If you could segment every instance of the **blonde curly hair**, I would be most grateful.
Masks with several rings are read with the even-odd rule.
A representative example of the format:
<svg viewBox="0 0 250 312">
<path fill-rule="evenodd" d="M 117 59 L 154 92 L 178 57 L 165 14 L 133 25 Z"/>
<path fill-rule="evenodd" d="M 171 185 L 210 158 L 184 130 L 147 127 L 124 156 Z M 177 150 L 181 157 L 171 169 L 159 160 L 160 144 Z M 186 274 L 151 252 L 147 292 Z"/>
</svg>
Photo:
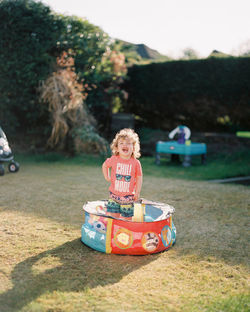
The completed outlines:
<svg viewBox="0 0 250 312">
<path fill-rule="evenodd" d="M 119 155 L 118 148 L 118 141 L 121 139 L 130 139 L 133 144 L 133 152 L 131 156 L 131 157 L 138 158 L 141 156 L 140 151 L 140 143 L 138 134 L 132 129 L 128 128 L 124 128 L 117 133 L 111 144 L 111 148 L 113 155 Z"/>
</svg>

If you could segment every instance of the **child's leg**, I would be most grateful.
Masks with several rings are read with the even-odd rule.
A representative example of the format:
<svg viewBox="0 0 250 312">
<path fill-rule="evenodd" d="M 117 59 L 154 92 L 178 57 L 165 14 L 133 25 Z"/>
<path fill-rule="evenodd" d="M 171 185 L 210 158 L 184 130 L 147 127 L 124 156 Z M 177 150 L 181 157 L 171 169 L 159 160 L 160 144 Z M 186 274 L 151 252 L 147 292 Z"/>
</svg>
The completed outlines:
<svg viewBox="0 0 250 312">
<path fill-rule="evenodd" d="M 134 204 L 132 203 L 127 203 L 125 204 L 121 204 L 120 207 L 121 218 L 125 220 L 131 221 L 134 214 Z"/>
<path fill-rule="evenodd" d="M 120 213 L 117 213 L 107 212 L 107 216 L 110 216 L 116 218 L 120 218 Z"/>
<path fill-rule="evenodd" d="M 110 199 L 108 200 L 107 209 L 107 215 L 110 216 L 117 218 L 121 217 L 120 216 L 120 204 L 119 204 L 112 199 Z"/>
</svg>

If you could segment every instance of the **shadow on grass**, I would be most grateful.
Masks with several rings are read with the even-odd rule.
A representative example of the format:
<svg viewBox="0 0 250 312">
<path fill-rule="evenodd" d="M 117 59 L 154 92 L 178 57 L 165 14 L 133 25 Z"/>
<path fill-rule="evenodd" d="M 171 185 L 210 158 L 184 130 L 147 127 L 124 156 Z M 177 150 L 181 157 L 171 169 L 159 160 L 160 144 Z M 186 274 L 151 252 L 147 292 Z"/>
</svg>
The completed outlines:
<svg viewBox="0 0 250 312">
<path fill-rule="evenodd" d="M 62 245 L 29 258 L 17 264 L 14 269 L 11 275 L 13 288 L 0 295 L 0 305 L 3 311 L 18 311 L 40 296 L 46 293 L 51 293 L 55 291 L 66 292 L 78 292 L 99 286 L 116 283 L 124 276 L 137 269 L 157 259 L 159 255 L 137 256 L 125 256 L 109 255 L 94 251 L 80 242 L 79 238 Z"/>
</svg>

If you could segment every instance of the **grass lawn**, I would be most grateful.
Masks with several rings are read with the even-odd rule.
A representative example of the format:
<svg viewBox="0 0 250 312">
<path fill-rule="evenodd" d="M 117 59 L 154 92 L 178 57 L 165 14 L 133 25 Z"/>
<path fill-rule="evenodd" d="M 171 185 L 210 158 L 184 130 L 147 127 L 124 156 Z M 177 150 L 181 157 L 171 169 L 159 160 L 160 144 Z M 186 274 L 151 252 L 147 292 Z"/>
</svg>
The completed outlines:
<svg viewBox="0 0 250 312">
<path fill-rule="evenodd" d="M 28 157 L 23 155 L 16 158 L 20 163 L 20 171 L 15 174 L 6 173 L 1 179 L 0 194 L 0 308 L 0 312 L 27 311 L 79 312 L 86 311 L 208 311 L 250 311 L 249 264 L 249 221 L 250 187 L 241 185 L 212 183 L 205 180 L 237 175 L 250 175 L 249 164 L 244 157 L 231 159 L 211 159 L 207 166 L 202 166 L 196 163 L 190 168 L 184 168 L 164 162 L 158 167 L 154 165 L 153 158 L 143 158 L 144 181 L 141 196 L 145 198 L 165 202 L 175 207 L 176 211 L 173 218 L 177 231 L 177 242 L 170 250 L 159 254 L 144 256 L 130 256 L 108 255 L 93 250 L 80 243 L 81 227 L 83 221 L 82 206 L 85 201 L 107 198 L 108 186 L 102 176 L 100 159 L 86 157 L 64 161 L 60 157 L 55 161 L 57 156 L 39 157 Z"/>
</svg>

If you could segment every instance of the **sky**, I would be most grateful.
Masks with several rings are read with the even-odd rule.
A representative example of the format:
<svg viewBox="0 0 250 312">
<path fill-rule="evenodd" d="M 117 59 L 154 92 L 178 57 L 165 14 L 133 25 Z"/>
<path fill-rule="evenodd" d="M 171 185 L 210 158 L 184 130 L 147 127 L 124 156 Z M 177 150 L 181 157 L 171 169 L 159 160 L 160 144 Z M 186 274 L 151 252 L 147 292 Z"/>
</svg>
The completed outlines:
<svg viewBox="0 0 250 312">
<path fill-rule="evenodd" d="M 249 16 L 250 8 L 250 0 L 40 0 L 45 4 L 49 5 L 53 11 L 67 15 L 75 15 L 79 17 L 87 19 L 91 24 L 98 26 L 111 37 L 137 44 L 142 43 L 164 55 L 178 58 L 183 54 L 183 50 L 189 48 L 193 49 L 201 57 L 207 57 L 214 49 L 225 53 L 237 55 L 248 45 L 250 49 L 250 20 Z"/>
</svg>

